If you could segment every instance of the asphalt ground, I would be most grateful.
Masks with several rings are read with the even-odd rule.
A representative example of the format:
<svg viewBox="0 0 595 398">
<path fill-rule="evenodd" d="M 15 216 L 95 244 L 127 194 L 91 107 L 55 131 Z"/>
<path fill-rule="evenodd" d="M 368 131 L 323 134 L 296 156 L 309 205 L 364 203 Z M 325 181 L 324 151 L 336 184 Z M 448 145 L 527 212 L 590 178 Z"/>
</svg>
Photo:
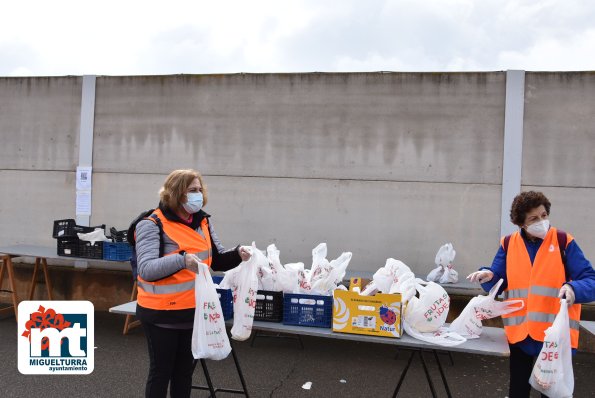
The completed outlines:
<svg viewBox="0 0 595 398">
<path fill-rule="evenodd" d="M 308 337 L 302 338 L 304 350 L 295 339 L 257 337 L 252 347 L 249 342 L 233 342 L 251 397 L 342 397 L 391 397 L 401 372 L 409 357 L 409 352 L 385 345 Z M 39 397 L 43 398 L 66 397 L 142 397 L 148 369 L 148 356 L 145 337 L 141 328 L 135 328 L 127 336 L 121 335 L 125 316 L 104 312 L 95 312 L 95 367 L 91 375 L 21 375 L 17 367 L 17 327 L 14 318 L 0 319 L 0 397 Z M 481 355 L 453 353 L 454 366 L 447 355 L 440 355 L 453 397 L 506 397 L 508 386 L 508 359 Z M 573 359 L 575 378 L 575 397 L 595 397 L 595 354 L 580 352 Z M 231 356 L 221 361 L 206 361 L 215 387 L 240 389 L 241 385 Z M 417 358 L 412 364 L 398 397 L 432 397 L 421 364 Z M 426 353 L 425 357 L 439 397 L 447 397 L 433 355 Z M 194 374 L 194 385 L 207 385 L 199 365 Z M 207 397 L 209 392 L 193 390 L 192 397 Z M 217 392 L 217 397 L 237 397 L 241 395 Z M 310 391 L 302 388 L 307 381 L 312 383 Z M 539 397 L 534 390 L 531 397 Z"/>
</svg>

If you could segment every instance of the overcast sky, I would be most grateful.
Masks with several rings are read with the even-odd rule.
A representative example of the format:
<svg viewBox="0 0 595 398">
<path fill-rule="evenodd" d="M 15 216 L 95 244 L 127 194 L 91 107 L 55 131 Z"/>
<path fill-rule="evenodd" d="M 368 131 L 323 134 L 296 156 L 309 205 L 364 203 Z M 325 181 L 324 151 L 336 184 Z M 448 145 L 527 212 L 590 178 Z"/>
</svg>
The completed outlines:
<svg viewBox="0 0 595 398">
<path fill-rule="evenodd" d="M 413 71 L 489 71 L 513 69 L 540 71 L 595 70 L 595 0 L 335 0 L 198 1 L 164 0 L 41 1 L 13 0 L 2 2 L 0 30 L 0 76 L 81 75 L 119 75 L 290 72 Z"/>
</svg>

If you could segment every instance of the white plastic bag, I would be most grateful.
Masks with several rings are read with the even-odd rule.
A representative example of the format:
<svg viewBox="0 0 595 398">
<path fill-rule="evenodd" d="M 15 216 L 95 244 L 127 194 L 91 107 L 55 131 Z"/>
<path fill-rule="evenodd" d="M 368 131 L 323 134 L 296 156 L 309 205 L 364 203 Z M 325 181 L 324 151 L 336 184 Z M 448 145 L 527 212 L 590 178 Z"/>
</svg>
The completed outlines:
<svg viewBox="0 0 595 398">
<path fill-rule="evenodd" d="M 410 299 L 405 308 L 403 320 L 403 327 L 406 333 L 417 339 L 443 346 L 456 346 L 466 341 L 466 338 L 455 332 L 449 330 L 444 326 L 449 309 L 450 303 L 450 299 L 446 291 L 439 285 L 433 282 L 426 282 L 418 278 L 409 283 L 414 283 L 415 288 L 419 293 L 419 298 L 414 296 Z"/>
<path fill-rule="evenodd" d="M 312 251 L 312 259 L 313 259 L 311 268 L 312 274 L 312 280 L 316 280 L 316 277 L 322 272 L 321 268 L 328 266 L 328 260 L 326 260 L 327 252 L 327 247 L 326 243 L 321 243 L 315 247 Z"/>
<path fill-rule="evenodd" d="M 560 309 L 552 325 L 545 331 L 545 335 L 543 347 L 535 363 L 529 382 L 533 388 L 551 398 L 561 398 L 572 397 L 574 388 L 574 379 L 571 354 L 571 347 L 569 321 L 567 304 L 566 299 L 560 299 Z"/>
<path fill-rule="evenodd" d="M 276 271 L 271 267 L 270 262 L 267 261 L 266 263 L 263 262 L 259 264 L 257 271 L 258 283 L 258 289 L 261 290 L 276 291 L 276 284 L 277 278 Z"/>
<path fill-rule="evenodd" d="M 454 346 L 464 343 L 467 339 L 457 333 L 449 331 L 446 327 L 442 327 L 435 331 L 422 333 L 414 328 L 404 319 L 403 322 L 403 328 L 408 335 L 419 340 L 447 347 Z"/>
<path fill-rule="evenodd" d="M 296 276 L 297 285 L 296 286 L 296 291 L 292 293 L 299 293 L 310 294 L 311 288 L 309 281 L 309 274 L 310 270 L 305 270 L 303 262 L 299 262 L 297 263 L 290 263 L 285 265 L 286 270 L 289 270 L 292 274 Z"/>
<path fill-rule="evenodd" d="M 432 270 L 427 276 L 426 280 L 429 281 L 435 282 L 439 282 L 444 272 L 444 268 L 442 266 L 438 266 Z"/>
<path fill-rule="evenodd" d="M 288 269 L 281 264 L 280 257 L 280 252 L 274 244 L 270 244 L 267 248 L 267 258 L 274 277 L 274 282 L 272 290 L 275 291 L 282 291 L 285 293 L 298 293 L 298 276 L 296 271 Z"/>
<path fill-rule="evenodd" d="M 444 325 L 450 306 L 450 299 L 443 287 L 433 282 L 426 282 L 420 279 L 416 279 L 415 287 L 419 294 L 419 298 L 414 296 L 408 302 L 404 312 L 404 318 L 410 326 L 421 332 L 434 332 Z"/>
<path fill-rule="evenodd" d="M 78 238 L 83 241 L 89 241 L 93 246 L 96 242 L 107 241 L 111 241 L 105 236 L 105 232 L 103 228 L 95 228 L 95 230 L 91 232 L 87 233 L 77 233 Z"/>
<path fill-rule="evenodd" d="M 511 300 L 504 302 L 496 301 L 495 298 L 499 289 L 503 282 L 501 278 L 492 288 L 487 296 L 480 295 L 472 298 L 460 314 L 450 325 L 448 329 L 453 332 L 456 332 L 467 338 L 478 338 L 482 332 L 482 320 L 489 319 L 514 312 L 523 308 L 524 304 L 523 300 Z"/>
<path fill-rule="evenodd" d="M 426 279 L 429 281 L 441 283 L 454 283 L 458 282 L 458 272 L 454 270 L 453 262 L 456 255 L 456 252 L 451 242 L 440 247 L 436 255 L 435 260 L 436 268 L 429 273 Z"/>
<path fill-rule="evenodd" d="M 233 325 L 231 329 L 231 335 L 234 340 L 244 341 L 250 337 L 253 323 L 256 304 L 256 295 L 258 287 L 258 283 L 257 270 L 260 264 L 268 261 L 262 252 L 255 247 L 254 241 L 252 247 L 248 248 L 251 254 L 251 256 L 249 260 L 239 265 L 233 288 L 233 297 L 234 319 Z"/>
<path fill-rule="evenodd" d="M 386 262 L 384 267 L 377 270 L 373 277 L 373 280 L 369 283 L 361 294 L 364 295 L 372 295 L 378 292 L 389 293 L 387 294 L 400 293 L 402 296 L 402 302 L 407 303 L 415 294 L 415 276 L 408 266 L 401 261 L 390 257 Z"/>
<path fill-rule="evenodd" d="M 313 294 L 326 295 L 333 295 L 333 291 L 338 287 L 346 273 L 346 269 L 352 257 L 352 252 L 344 252 L 336 259 L 332 260 L 329 264 L 329 269 L 328 273 L 323 273 L 321 277 L 311 283 L 311 291 Z"/>
<path fill-rule="evenodd" d="M 193 357 L 196 359 L 207 359 L 220 360 L 226 358 L 229 354 L 231 349 L 226 330 L 221 307 L 217 292 L 206 264 L 199 264 L 199 272 L 196 276 L 195 283 L 195 294 L 196 304 L 191 346 Z"/>
</svg>

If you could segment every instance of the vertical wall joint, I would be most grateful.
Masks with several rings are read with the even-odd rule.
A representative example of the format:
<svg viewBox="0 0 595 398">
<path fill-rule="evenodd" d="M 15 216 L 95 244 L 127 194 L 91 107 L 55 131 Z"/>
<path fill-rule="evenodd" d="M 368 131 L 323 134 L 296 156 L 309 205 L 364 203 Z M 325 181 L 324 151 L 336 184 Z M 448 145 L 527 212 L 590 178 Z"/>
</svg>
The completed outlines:
<svg viewBox="0 0 595 398">
<path fill-rule="evenodd" d="M 523 136 L 524 102 L 525 71 L 519 70 L 507 70 L 506 75 L 505 112 L 504 135 L 503 162 L 502 190 L 501 209 L 501 236 L 507 235 L 517 230 L 517 228 L 510 220 L 509 214 L 511 205 L 514 198 L 521 190 L 522 176 L 522 152 Z"/>
</svg>

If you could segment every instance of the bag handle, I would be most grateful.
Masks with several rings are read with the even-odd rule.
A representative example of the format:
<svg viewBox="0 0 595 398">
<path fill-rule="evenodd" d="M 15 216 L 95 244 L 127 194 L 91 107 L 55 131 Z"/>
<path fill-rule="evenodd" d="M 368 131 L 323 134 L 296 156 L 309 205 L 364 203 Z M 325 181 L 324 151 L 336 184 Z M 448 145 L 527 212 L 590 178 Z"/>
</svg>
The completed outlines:
<svg viewBox="0 0 595 398">
<path fill-rule="evenodd" d="M 494 300 L 500 287 L 503 283 L 504 279 L 500 278 L 498 282 L 491 288 L 488 294 L 488 296 L 492 298 Z"/>
</svg>

